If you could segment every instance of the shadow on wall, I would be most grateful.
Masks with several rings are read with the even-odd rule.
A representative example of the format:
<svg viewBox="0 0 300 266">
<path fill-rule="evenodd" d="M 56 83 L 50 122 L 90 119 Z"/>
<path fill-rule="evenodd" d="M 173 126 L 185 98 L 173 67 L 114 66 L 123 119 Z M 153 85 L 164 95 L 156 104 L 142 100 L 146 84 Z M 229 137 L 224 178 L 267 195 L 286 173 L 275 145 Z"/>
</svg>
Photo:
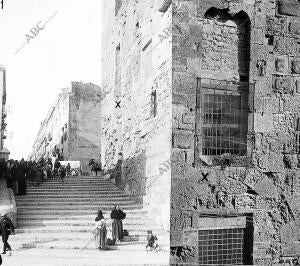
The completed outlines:
<svg viewBox="0 0 300 266">
<path fill-rule="evenodd" d="M 110 174 L 110 179 L 114 179 L 117 187 L 125 191 L 138 203 L 143 203 L 143 196 L 146 195 L 146 164 L 145 151 L 133 157 L 123 160 L 123 158 L 119 153 L 119 158 L 117 163 L 115 167 L 105 173 Z"/>
</svg>

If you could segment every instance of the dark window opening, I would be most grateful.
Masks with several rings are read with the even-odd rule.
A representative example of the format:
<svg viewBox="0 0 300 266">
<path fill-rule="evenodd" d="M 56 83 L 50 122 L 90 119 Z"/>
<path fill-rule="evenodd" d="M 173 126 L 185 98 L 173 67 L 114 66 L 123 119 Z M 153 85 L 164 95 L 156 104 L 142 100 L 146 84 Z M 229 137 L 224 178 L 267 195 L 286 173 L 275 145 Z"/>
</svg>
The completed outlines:
<svg viewBox="0 0 300 266">
<path fill-rule="evenodd" d="M 268 45 L 273 45 L 274 43 L 274 36 L 270 35 L 265 35 L 265 36 L 268 40 Z"/>
<path fill-rule="evenodd" d="M 120 44 L 116 47 L 115 56 L 115 96 L 120 96 L 121 84 L 121 71 L 120 54 Z"/>
<path fill-rule="evenodd" d="M 120 9 L 122 5 L 122 0 L 115 0 L 115 16 L 117 16 Z"/>
<path fill-rule="evenodd" d="M 151 117 L 155 117 L 157 114 L 157 97 L 156 90 L 154 90 L 153 92 L 152 90 L 151 97 Z"/>
</svg>

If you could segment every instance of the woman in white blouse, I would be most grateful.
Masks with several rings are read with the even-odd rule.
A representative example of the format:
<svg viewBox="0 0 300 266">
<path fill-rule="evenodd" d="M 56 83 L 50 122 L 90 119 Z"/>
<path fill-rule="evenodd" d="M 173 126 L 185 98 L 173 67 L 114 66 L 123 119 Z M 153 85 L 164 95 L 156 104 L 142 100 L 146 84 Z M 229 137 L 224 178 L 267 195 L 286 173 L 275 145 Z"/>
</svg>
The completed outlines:
<svg viewBox="0 0 300 266">
<path fill-rule="evenodd" d="M 96 225 L 95 234 L 95 243 L 97 248 L 100 249 L 104 249 L 105 247 L 107 236 L 106 223 L 103 215 L 101 210 L 99 210 L 95 219 L 95 227 Z"/>
</svg>

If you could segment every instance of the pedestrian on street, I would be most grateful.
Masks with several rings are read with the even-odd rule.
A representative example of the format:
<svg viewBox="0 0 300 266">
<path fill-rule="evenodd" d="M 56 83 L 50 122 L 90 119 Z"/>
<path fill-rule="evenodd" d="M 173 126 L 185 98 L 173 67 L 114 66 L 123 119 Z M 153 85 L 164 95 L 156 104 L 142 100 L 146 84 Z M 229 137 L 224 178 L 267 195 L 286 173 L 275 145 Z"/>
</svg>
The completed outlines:
<svg viewBox="0 0 300 266">
<path fill-rule="evenodd" d="M 105 249 L 106 242 L 107 238 L 107 232 L 105 219 L 103 215 L 102 210 L 99 210 L 95 219 L 95 223 L 96 227 L 95 232 L 95 243 L 97 248 L 100 249 Z"/>
<path fill-rule="evenodd" d="M 47 178 L 50 179 L 51 179 L 52 173 L 53 164 L 50 158 L 48 158 L 47 165 Z"/>
<path fill-rule="evenodd" d="M 27 185 L 26 180 L 26 164 L 24 159 L 22 157 L 22 159 L 19 164 L 19 182 L 18 180 L 19 186 L 19 195 L 25 195 L 26 193 L 26 189 Z"/>
<path fill-rule="evenodd" d="M 71 167 L 69 162 L 66 167 L 66 174 L 68 178 L 71 174 Z"/>
<path fill-rule="evenodd" d="M 66 175 L 66 170 L 64 166 L 62 164 L 59 169 L 59 175 L 61 179 L 62 183 L 64 183 L 64 178 Z"/>
<path fill-rule="evenodd" d="M 5 214 L 1 216 L 0 224 L 1 228 L 2 239 L 3 243 L 3 253 L 1 254 L 6 254 L 6 250 L 11 251 L 11 247 L 8 242 L 9 235 L 11 234 L 15 235 L 14 226 L 11 220 L 7 216 L 6 214 Z"/>
<path fill-rule="evenodd" d="M 58 157 L 55 161 L 54 166 L 54 176 L 57 178 L 59 175 L 59 170 L 61 166 L 60 161 L 59 163 Z"/>
<path fill-rule="evenodd" d="M 119 205 L 115 205 L 114 209 L 112 211 L 110 216 L 113 221 L 112 224 L 112 238 L 118 243 L 120 242 L 123 237 L 123 225 L 122 220 L 126 218 L 126 214 L 120 209 Z"/>
</svg>

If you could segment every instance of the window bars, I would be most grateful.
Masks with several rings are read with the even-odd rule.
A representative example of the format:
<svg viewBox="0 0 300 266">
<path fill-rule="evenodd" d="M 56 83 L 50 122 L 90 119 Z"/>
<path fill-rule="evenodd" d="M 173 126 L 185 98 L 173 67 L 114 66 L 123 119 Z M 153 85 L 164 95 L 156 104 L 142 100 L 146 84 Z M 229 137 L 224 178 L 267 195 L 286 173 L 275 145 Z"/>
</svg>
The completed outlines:
<svg viewBox="0 0 300 266">
<path fill-rule="evenodd" d="M 198 253 L 199 265 L 243 265 L 243 257 L 244 249 L 243 251 L 244 239 L 244 228 L 236 228 L 234 229 L 225 229 L 203 230 L 198 230 Z"/>
<path fill-rule="evenodd" d="M 243 156 L 247 153 L 248 114 L 248 92 L 249 88 L 248 83 L 242 82 L 217 81 L 211 80 L 202 80 L 198 79 L 197 96 L 196 134 L 197 147 L 198 151 L 203 155 L 213 156 L 217 155 L 228 154 Z"/>
</svg>

